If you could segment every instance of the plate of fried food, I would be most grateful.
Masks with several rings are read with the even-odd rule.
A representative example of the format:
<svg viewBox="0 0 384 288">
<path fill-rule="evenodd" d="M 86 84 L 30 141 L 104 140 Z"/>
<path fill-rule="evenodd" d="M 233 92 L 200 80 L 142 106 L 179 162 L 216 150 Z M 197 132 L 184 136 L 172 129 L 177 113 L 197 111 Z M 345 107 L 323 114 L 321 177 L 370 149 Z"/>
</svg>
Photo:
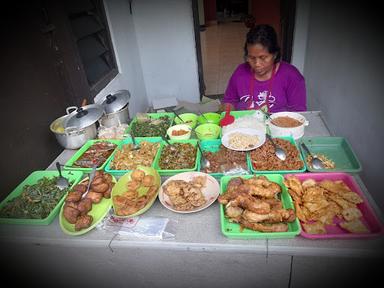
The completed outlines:
<svg viewBox="0 0 384 288">
<path fill-rule="evenodd" d="M 206 173 L 194 171 L 195 172 L 186 172 L 175 175 L 167 179 L 160 188 L 159 193 L 159 199 L 163 206 L 174 212 L 181 213 L 193 213 L 205 209 L 215 202 L 220 192 L 220 187 L 218 181 L 213 177 Z"/>
<path fill-rule="evenodd" d="M 115 216 L 125 218 L 137 216 L 147 211 L 153 204 L 157 197 L 161 183 L 161 179 L 159 174 L 153 167 L 137 166 L 137 168 L 127 173 L 119 179 L 112 191 L 112 200 Z"/>
<path fill-rule="evenodd" d="M 301 236 L 311 239 L 344 238 L 363 238 L 377 236 L 383 234 L 383 225 L 378 218 L 369 204 L 359 186 L 356 182 L 353 177 L 346 173 L 340 172 L 333 172 L 329 173 L 302 173 L 286 175 L 284 182 L 292 198 L 297 216 L 303 229 L 302 228 Z"/>
<path fill-rule="evenodd" d="M 102 171 L 97 171 L 90 186 L 89 192 L 85 195 L 86 190 L 89 182 L 89 177 L 85 178 L 72 188 L 66 196 L 64 204 L 61 208 L 59 220 L 62 231 L 67 234 L 75 236 L 84 234 L 91 230 L 106 216 L 112 205 L 111 196 L 111 192 L 117 180 L 111 175 Z"/>
</svg>

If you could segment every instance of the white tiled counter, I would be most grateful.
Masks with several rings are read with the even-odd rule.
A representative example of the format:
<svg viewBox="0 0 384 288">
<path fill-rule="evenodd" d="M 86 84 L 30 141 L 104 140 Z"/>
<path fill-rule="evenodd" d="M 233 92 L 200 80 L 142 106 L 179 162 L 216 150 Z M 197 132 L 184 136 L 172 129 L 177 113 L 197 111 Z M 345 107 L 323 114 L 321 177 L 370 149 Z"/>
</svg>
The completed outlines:
<svg viewBox="0 0 384 288">
<path fill-rule="evenodd" d="M 0 233 L 2 258 L 7 260 L 9 270 L 20 269 L 31 274 L 31 279 L 57 284 L 76 286 L 86 285 L 136 287 L 262 287 L 308 287 L 310 277 L 322 277 L 324 283 L 345 274 L 335 272 L 347 268 L 354 269 L 362 265 L 369 267 L 384 258 L 384 237 L 360 240 L 310 240 L 298 236 L 292 239 L 248 240 L 235 240 L 226 238 L 220 230 L 219 204 L 215 203 L 199 213 L 183 214 L 174 213 L 163 207 L 158 200 L 143 216 L 163 216 L 177 221 L 176 239 L 159 241 L 128 239 L 121 236 L 114 237 L 112 233 L 96 229 L 82 236 L 68 236 L 61 231 L 57 216 L 52 224 L 45 226 L 0 225 Z M 309 123 L 305 131 L 305 136 L 328 136 L 329 132 L 319 112 L 303 112 Z M 64 164 L 76 151 L 65 150 L 47 169 L 55 169 L 54 162 L 59 161 Z M 378 214 L 377 207 L 359 177 L 355 175 L 356 180 Z M 330 265 L 337 276 L 323 271 Z M 47 275 L 40 279 L 42 270 Z M 319 273 L 313 275 L 313 268 Z"/>
</svg>

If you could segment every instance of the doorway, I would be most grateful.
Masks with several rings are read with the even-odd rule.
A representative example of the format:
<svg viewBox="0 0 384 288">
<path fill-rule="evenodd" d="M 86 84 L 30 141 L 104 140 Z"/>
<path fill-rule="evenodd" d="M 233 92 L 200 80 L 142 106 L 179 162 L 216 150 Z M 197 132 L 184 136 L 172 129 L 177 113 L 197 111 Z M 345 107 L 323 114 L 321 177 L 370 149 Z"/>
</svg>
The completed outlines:
<svg viewBox="0 0 384 288">
<path fill-rule="evenodd" d="M 250 29 L 249 19 L 253 20 L 252 24 L 269 24 L 273 26 L 277 32 L 282 52 L 282 57 L 283 61 L 290 62 L 291 58 L 296 4 L 295 0 L 272 0 L 268 1 L 258 0 L 193 0 L 195 26 L 196 46 L 198 58 L 200 86 L 200 91 L 202 95 L 212 98 L 222 98 L 229 80 L 236 67 L 244 61 L 243 57 L 244 53 L 243 48 L 247 31 Z"/>
</svg>

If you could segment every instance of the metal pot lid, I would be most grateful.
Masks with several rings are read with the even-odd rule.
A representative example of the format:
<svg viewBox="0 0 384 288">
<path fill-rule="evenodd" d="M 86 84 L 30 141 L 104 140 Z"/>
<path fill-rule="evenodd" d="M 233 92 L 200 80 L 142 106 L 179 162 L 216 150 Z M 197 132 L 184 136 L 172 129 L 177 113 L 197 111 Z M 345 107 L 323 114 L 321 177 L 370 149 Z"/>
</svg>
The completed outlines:
<svg viewBox="0 0 384 288">
<path fill-rule="evenodd" d="M 119 90 L 112 95 L 112 94 L 107 95 L 105 100 L 103 101 L 102 105 L 104 109 L 107 114 L 113 113 L 118 111 L 125 107 L 128 103 L 130 98 L 130 94 L 128 90 Z"/>
<path fill-rule="evenodd" d="M 103 108 L 101 105 L 97 104 L 90 104 L 92 105 L 87 105 L 79 108 L 75 111 L 70 114 L 69 115 L 68 120 L 64 124 L 64 128 L 73 127 L 80 129 L 87 127 L 93 124 L 97 121 L 103 116 L 104 112 Z"/>
</svg>

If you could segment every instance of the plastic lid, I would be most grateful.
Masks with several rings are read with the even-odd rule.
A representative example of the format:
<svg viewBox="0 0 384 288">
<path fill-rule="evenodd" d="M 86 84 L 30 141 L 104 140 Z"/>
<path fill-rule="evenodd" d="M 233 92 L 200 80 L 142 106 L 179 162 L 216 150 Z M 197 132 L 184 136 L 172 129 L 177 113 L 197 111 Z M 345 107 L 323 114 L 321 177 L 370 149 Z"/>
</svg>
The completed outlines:
<svg viewBox="0 0 384 288">
<path fill-rule="evenodd" d="M 91 125 L 100 119 L 104 113 L 103 107 L 101 105 L 95 104 L 90 104 L 92 105 L 87 105 L 79 108 L 74 112 L 70 113 L 68 119 L 65 124 L 65 128 L 71 127 L 75 127 L 79 129 L 81 129 L 87 127 Z"/>
<path fill-rule="evenodd" d="M 113 94 L 109 94 L 103 102 L 102 105 L 104 109 L 107 114 L 113 113 L 118 111 L 125 107 L 129 101 L 130 97 L 130 94 L 128 90 L 120 90 L 118 91 L 112 95 Z"/>
</svg>

